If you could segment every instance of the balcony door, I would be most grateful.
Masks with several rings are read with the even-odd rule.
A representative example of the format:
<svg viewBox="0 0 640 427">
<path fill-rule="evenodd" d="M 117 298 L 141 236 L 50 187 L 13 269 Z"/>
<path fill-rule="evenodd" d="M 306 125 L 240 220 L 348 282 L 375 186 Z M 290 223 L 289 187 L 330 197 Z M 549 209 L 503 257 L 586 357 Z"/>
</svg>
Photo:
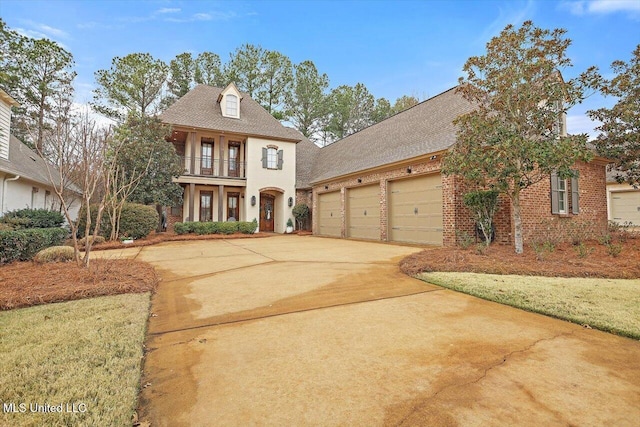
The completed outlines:
<svg viewBox="0 0 640 427">
<path fill-rule="evenodd" d="M 239 159 L 240 143 L 238 142 L 229 142 L 228 153 L 229 164 L 228 167 L 228 177 L 240 177 L 239 171 L 240 167 L 239 163 Z"/>
<path fill-rule="evenodd" d="M 201 145 L 201 175 L 213 175 L 213 170 L 212 166 L 213 158 L 212 160 L 213 146 L 213 142 L 207 142 L 203 141 Z"/>
</svg>

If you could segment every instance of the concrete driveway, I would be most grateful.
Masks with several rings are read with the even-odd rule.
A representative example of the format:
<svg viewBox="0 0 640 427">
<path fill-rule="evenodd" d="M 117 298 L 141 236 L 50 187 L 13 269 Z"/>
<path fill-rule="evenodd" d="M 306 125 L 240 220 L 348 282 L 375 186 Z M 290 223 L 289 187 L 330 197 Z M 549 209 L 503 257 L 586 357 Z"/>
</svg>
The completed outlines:
<svg viewBox="0 0 640 427">
<path fill-rule="evenodd" d="M 150 262 L 160 270 L 163 280 L 152 302 L 152 316 L 149 325 L 140 415 L 153 426 L 347 425 L 504 426 L 521 425 L 640 426 L 640 342 L 615 336 L 442 289 L 402 275 L 397 268 L 398 259 L 419 249 L 392 245 L 298 236 L 280 236 L 272 238 L 171 243 L 131 250 L 126 255 Z"/>
</svg>

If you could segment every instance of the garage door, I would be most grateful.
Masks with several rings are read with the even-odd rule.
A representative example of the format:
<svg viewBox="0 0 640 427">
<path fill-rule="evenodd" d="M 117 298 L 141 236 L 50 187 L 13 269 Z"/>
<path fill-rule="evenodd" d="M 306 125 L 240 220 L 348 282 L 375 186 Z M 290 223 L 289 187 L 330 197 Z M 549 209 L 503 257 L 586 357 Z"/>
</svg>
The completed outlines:
<svg viewBox="0 0 640 427">
<path fill-rule="evenodd" d="M 389 182 L 388 188 L 389 224 L 389 239 L 393 241 L 424 244 L 443 245 L 442 191 L 441 176 L 437 174 Z"/>
<path fill-rule="evenodd" d="M 631 191 L 627 192 L 611 192 L 611 220 L 622 224 L 629 222 L 636 226 L 640 226 L 640 191 Z"/>
<path fill-rule="evenodd" d="M 380 199 L 379 194 L 380 184 L 354 188 L 347 190 L 347 237 L 366 239 L 380 240 Z"/>
<path fill-rule="evenodd" d="M 318 224 L 319 234 L 329 236 L 341 237 L 341 226 L 340 207 L 341 203 L 340 196 L 340 192 L 331 192 L 331 193 L 318 194 Z"/>
</svg>

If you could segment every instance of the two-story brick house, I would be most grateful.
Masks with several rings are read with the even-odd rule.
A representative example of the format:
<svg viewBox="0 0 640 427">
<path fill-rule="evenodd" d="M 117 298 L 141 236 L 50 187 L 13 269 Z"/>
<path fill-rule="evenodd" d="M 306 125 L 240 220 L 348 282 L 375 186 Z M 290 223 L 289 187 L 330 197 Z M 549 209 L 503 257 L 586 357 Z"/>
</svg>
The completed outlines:
<svg viewBox="0 0 640 427">
<path fill-rule="evenodd" d="M 294 203 L 307 203 L 311 209 L 313 234 L 335 237 L 436 245 L 455 245 L 457 233 L 475 234 L 474 223 L 462 200 L 466 190 L 459 178 L 441 174 L 441 161 L 457 139 L 453 120 L 475 108 L 452 88 L 405 111 L 323 148 L 316 146 L 294 129 L 284 127 L 256 102 L 240 93 L 232 83 L 225 90 L 201 85 L 188 93 L 161 115 L 162 120 L 173 125 L 172 141 L 184 161 L 184 173 L 176 180 L 185 188 L 183 205 L 172 209 L 170 221 L 217 221 L 258 219 L 261 231 L 283 232 Z M 597 158 L 589 163 L 578 163 L 579 178 L 563 180 L 553 176 L 526 189 L 521 195 L 522 216 L 526 241 L 540 234 L 549 222 L 555 221 L 560 229 L 569 230 L 572 222 L 588 222 L 595 229 L 604 231 L 607 222 L 606 183 L 605 177 L 606 159 Z M 497 242 L 513 243 L 512 207 L 505 198 L 495 218 Z M 564 116 L 558 123 L 562 133 L 567 131 Z"/>
<path fill-rule="evenodd" d="M 185 221 L 247 221 L 258 220 L 260 232 L 284 232 L 295 198 L 296 168 L 296 145 L 302 136 L 296 131 L 285 127 L 255 101 L 239 92 L 233 83 L 223 89 L 199 84 L 160 115 L 161 120 L 172 125 L 173 133 L 170 139 L 184 162 L 184 173 L 175 180 L 184 188 L 183 205 L 171 208 L 169 223 Z"/>
</svg>

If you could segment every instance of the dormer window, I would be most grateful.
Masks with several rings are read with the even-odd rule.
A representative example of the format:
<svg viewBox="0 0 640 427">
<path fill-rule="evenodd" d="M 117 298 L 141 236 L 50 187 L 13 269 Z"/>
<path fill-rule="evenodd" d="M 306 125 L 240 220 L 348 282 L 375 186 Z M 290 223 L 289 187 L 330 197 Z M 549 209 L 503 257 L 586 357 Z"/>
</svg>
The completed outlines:
<svg viewBox="0 0 640 427">
<path fill-rule="evenodd" d="M 238 100 L 237 96 L 232 94 L 228 94 L 227 96 L 226 94 L 226 115 L 230 117 L 238 117 Z"/>
<path fill-rule="evenodd" d="M 242 97 L 235 84 L 231 83 L 219 94 L 217 101 L 220 105 L 222 116 L 231 118 L 240 119 L 240 105 Z"/>
</svg>

